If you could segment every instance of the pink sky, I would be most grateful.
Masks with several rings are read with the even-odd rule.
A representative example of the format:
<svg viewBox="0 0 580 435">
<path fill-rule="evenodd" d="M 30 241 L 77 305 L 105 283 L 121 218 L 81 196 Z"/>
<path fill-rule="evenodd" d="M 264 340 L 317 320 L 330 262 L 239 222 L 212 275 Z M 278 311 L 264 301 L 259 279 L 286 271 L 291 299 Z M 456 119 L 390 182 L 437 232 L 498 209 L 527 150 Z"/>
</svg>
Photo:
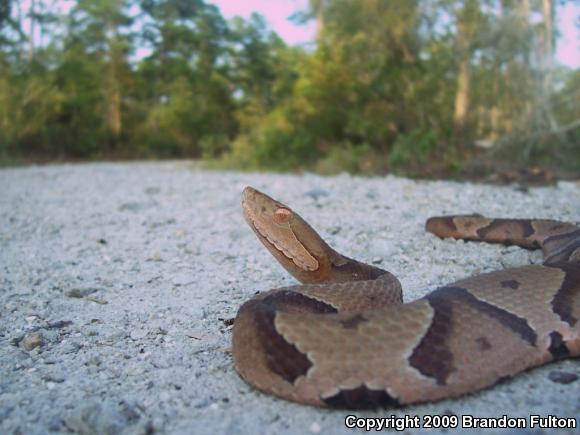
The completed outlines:
<svg viewBox="0 0 580 435">
<path fill-rule="evenodd" d="M 558 41 L 556 57 L 559 62 L 574 68 L 580 68 L 580 2 L 575 1 L 567 3 L 559 8 L 558 25 L 562 32 Z"/>
<path fill-rule="evenodd" d="M 257 12 L 264 16 L 272 29 L 277 32 L 288 44 L 303 44 L 313 41 L 315 33 L 315 23 L 311 22 L 307 25 L 296 25 L 287 19 L 296 11 L 306 10 L 309 0 L 206 0 L 210 3 L 216 4 L 227 19 L 237 15 L 247 18 L 253 12 Z M 558 7 L 559 16 L 557 17 L 562 34 L 558 40 L 556 57 L 558 62 L 573 68 L 580 68 L 580 29 L 573 23 L 580 21 L 580 2 L 572 1 Z"/>
<path fill-rule="evenodd" d="M 296 25 L 288 19 L 294 12 L 307 10 L 309 0 L 205 0 L 209 3 L 217 4 L 223 16 L 229 19 L 237 15 L 247 18 L 254 12 L 257 12 L 264 16 L 270 27 L 284 39 L 288 44 L 303 44 L 313 41 L 315 33 L 315 23 L 311 22 L 305 25 Z"/>
</svg>

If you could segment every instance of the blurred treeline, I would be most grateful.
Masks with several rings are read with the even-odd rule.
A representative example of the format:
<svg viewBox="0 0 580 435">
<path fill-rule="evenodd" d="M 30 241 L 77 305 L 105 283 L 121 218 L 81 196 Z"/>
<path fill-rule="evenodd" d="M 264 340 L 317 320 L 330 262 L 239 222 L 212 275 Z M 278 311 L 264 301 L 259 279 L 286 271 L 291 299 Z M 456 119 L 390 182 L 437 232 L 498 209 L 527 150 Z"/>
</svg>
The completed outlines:
<svg viewBox="0 0 580 435">
<path fill-rule="evenodd" d="M 292 17 L 298 21 L 316 20 L 318 32 L 312 47 L 292 47 L 285 44 L 259 15 L 225 21 L 216 7 L 201 0 L 79 0 L 64 2 L 53 0 L 0 0 L 0 159 L 121 158 L 180 157 L 213 159 L 232 166 L 375 172 L 398 170 L 417 173 L 451 171 L 482 156 L 528 163 L 540 161 L 580 171 L 580 72 L 557 65 L 553 59 L 558 32 L 556 16 L 562 4 L 551 0 L 311 0 L 309 9 Z M 72 5 L 63 12 L 62 4 Z"/>
</svg>

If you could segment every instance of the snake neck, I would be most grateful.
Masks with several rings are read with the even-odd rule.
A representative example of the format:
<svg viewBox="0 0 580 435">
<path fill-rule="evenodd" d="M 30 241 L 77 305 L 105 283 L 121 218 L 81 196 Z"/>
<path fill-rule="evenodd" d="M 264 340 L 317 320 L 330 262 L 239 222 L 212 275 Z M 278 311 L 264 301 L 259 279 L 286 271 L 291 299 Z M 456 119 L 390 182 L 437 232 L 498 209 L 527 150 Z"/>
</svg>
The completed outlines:
<svg viewBox="0 0 580 435">
<path fill-rule="evenodd" d="M 383 269 L 364 263 L 355 260 L 342 255 L 333 250 L 331 254 L 328 256 L 330 265 L 328 275 L 328 279 L 334 282 L 374 280 L 384 275 L 389 274 L 389 272 Z"/>
</svg>

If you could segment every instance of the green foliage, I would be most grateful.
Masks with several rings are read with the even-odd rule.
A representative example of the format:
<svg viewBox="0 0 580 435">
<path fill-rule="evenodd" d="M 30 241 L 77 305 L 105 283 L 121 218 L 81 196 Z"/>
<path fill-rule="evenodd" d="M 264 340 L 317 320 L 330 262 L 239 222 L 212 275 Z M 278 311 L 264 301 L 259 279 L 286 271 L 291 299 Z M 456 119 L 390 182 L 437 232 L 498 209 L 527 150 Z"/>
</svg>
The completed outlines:
<svg viewBox="0 0 580 435">
<path fill-rule="evenodd" d="M 426 164 L 433 156 L 433 154 L 437 148 L 437 142 L 435 134 L 431 131 L 414 130 L 407 134 L 399 135 L 392 148 L 389 158 L 389 163 L 395 168 L 399 168 L 412 167 L 416 168 Z"/>
<path fill-rule="evenodd" d="M 266 166 L 279 170 L 287 170 L 302 167 L 314 161 L 317 156 L 314 140 L 305 129 L 299 128 L 287 119 L 287 109 L 283 106 L 269 113 L 256 128 L 247 134 L 239 136 L 233 145 L 232 155 L 234 159 L 239 161 L 241 165 L 247 168 L 256 168 Z"/>
<path fill-rule="evenodd" d="M 354 145 L 348 141 L 337 145 L 330 150 L 326 156 L 316 163 L 315 170 L 320 173 L 330 175 L 342 172 L 346 172 L 355 174 L 360 173 L 379 173 L 384 172 L 385 167 L 384 163 L 385 159 L 380 159 L 368 144 L 364 143 L 359 145 Z"/>
<path fill-rule="evenodd" d="M 32 3 L 0 2 L 0 159 L 187 157 L 219 160 L 222 164 L 238 168 L 311 169 L 326 173 L 347 172 L 432 174 L 436 165 L 443 172 L 454 171 L 481 153 L 475 142 L 492 143 L 495 155 L 521 162 L 544 161 L 580 170 L 579 72 L 552 68 L 546 23 L 555 17 L 544 16 L 540 3 L 487 0 L 310 0 L 309 9 L 295 16 L 303 22 L 315 18 L 319 25 L 315 48 L 288 47 L 259 15 L 225 21 L 217 7 L 201 0 L 74 0 L 67 16 L 54 9 L 54 2 L 40 0 Z M 28 34 L 32 20 L 43 39 Z"/>
</svg>

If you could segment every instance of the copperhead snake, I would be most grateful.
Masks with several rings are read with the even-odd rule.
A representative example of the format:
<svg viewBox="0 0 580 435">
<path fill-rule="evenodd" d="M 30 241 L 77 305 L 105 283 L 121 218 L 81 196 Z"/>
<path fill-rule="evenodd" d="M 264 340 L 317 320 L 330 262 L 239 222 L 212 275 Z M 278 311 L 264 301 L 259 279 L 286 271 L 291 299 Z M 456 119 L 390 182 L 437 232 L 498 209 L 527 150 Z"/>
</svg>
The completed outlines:
<svg viewBox="0 0 580 435">
<path fill-rule="evenodd" d="M 395 276 L 385 270 L 353 260 L 333 250 L 306 221 L 288 207 L 251 187 L 244 189 L 242 205 L 245 218 L 259 239 L 287 271 L 304 284 L 262 292 L 242 305 L 234 321 L 233 352 L 235 369 L 245 381 L 262 391 L 291 401 L 323 407 L 362 408 L 390 405 L 394 406 L 450 398 L 477 391 L 524 370 L 559 359 L 580 356 L 580 228 L 572 224 L 549 220 L 519 219 L 490 219 L 477 215 L 433 217 L 426 222 L 426 230 L 441 237 L 517 245 L 529 249 L 542 248 L 545 263 L 502 270 L 470 277 L 439 288 L 413 302 L 403 303 L 401 285 Z"/>
</svg>

